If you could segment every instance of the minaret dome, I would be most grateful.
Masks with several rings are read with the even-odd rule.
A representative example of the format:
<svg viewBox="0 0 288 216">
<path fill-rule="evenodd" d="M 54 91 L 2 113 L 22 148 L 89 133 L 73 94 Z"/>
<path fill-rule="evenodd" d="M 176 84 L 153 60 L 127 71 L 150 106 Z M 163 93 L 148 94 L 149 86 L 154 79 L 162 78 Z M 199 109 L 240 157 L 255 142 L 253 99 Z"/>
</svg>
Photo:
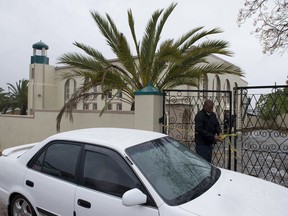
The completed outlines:
<svg viewBox="0 0 288 216">
<path fill-rule="evenodd" d="M 49 64 L 49 59 L 46 55 L 46 50 L 50 49 L 49 48 L 48 45 L 47 45 L 40 40 L 40 41 L 32 45 L 33 51 L 33 56 L 31 56 L 31 64 Z M 38 52 L 39 51 L 41 52 Z"/>
</svg>

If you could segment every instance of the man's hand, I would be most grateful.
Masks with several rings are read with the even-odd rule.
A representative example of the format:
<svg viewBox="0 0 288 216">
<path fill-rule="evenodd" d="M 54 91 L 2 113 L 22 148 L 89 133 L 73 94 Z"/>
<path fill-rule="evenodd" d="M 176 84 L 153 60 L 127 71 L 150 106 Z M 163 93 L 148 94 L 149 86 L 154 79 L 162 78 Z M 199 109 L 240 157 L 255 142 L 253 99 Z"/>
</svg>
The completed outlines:
<svg viewBox="0 0 288 216">
<path fill-rule="evenodd" d="M 222 142 L 223 142 L 225 138 L 225 135 L 221 133 L 220 132 L 219 136 L 217 135 L 216 134 L 214 139 L 217 141 Z"/>
</svg>

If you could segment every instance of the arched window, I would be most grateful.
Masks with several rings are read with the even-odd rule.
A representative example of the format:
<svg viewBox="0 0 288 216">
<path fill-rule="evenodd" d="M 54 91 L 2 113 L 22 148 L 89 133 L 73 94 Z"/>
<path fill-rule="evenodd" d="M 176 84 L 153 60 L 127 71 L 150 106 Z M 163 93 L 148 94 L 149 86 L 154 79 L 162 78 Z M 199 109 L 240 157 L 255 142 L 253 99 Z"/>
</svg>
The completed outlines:
<svg viewBox="0 0 288 216">
<path fill-rule="evenodd" d="M 67 80 L 66 81 L 64 87 L 64 100 L 65 102 L 70 99 L 70 98 L 72 95 L 76 90 L 76 81 L 73 79 L 69 79 Z"/>
<path fill-rule="evenodd" d="M 226 78 L 224 89 L 228 91 L 232 90 L 231 89 L 230 81 L 227 79 Z"/>
<path fill-rule="evenodd" d="M 208 90 L 208 77 L 206 73 L 203 78 L 203 90 Z M 208 92 L 205 92 L 204 94 L 204 98 L 206 98 L 207 100 L 208 96 Z"/>
<path fill-rule="evenodd" d="M 212 86 L 213 90 L 215 90 L 220 91 L 221 89 L 221 84 L 220 79 L 218 75 L 214 75 L 216 76 L 214 77 Z M 217 92 L 216 94 L 216 98 L 217 96 L 219 100 L 220 94 L 220 92 Z M 213 97 L 215 96 L 213 92 Z"/>
<path fill-rule="evenodd" d="M 228 110 L 232 107 L 230 107 L 230 103 L 229 103 L 231 98 L 228 96 L 231 96 L 227 93 L 228 94 L 225 94 L 224 102 L 224 106 L 226 110 Z M 230 82 L 228 79 L 226 79 L 224 85 L 224 90 L 229 91 L 231 91 L 231 87 Z"/>
<path fill-rule="evenodd" d="M 220 79 L 218 75 L 215 75 L 214 79 L 213 80 L 213 90 L 219 91 L 220 92 L 216 92 L 216 98 L 214 93 L 213 92 L 213 97 L 215 97 L 214 104 L 216 112 L 216 114 L 219 118 L 220 112 L 220 108 L 221 94 L 220 89 L 221 91 L 221 83 Z"/>
<path fill-rule="evenodd" d="M 234 100 L 235 100 L 237 105 L 239 106 L 239 99 L 240 101 L 239 97 L 241 97 L 237 95 L 240 95 L 238 91 L 237 91 L 235 92 L 234 93 L 234 98 L 235 96 Z M 238 88 L 238 85 L 235 81 L 234 86 L 235 89 Z M 237 107 L 236 109 L 238 109 Z"/>
<path fill-rule="evenodd" d="M 83 85 L 85 86 L 89 81 L 89 78 L 85 78 Z"/>
<path fill-rule="evenodd" d="M 88 96 L 90 97 L 85 97 L 83 100 L 83 110 L 89 110 L 89 107 L 92 100 L 94 99 L 93 96 Z M 87 85 L 89 85 L 90 79 L 86 77 L 83 83 L 83 87 L 86 88 L 87 88 Z M 88 93 L 92 92 L 88 90 L 88 91 L 86 90 L 87 94 Z"/>
<path fill-rule="evenodd" d="M 97 100 L 97 93 L 99 93 L 98 90 L 98 86 L 93 86 L 89 89 L 89 93 L 93 93 L 93 97 L 92 94 L 89 99 L 90 101 Z M 89 78 L 85 78 L 83 85 L 84 85 L 84 86 L 89 84 L 90 85 L 92 84 L 88 82 L 91 82 L 91 79 Z"/>
<path fill-rule="evenodd" d="M 70 97 L 70 83 L 68 79 L 65 83 L 64 90 L 64 100 L 67 101 Z"/>
<path fill-rule="evenodd" d="M 220 79 L 218 75 L 216 75 L 214 81 L 215 79 L 216 85 L 216 90 L 219 90 L 217 91 L 221 90 L 221 84 Z"/>
</svg>

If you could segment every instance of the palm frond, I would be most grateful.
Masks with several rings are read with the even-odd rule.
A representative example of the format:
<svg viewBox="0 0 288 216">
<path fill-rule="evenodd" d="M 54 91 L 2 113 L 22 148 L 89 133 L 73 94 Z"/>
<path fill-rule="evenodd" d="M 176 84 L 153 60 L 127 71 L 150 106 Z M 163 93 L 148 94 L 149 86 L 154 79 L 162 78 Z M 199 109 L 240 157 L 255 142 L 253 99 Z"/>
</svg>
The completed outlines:
<svg viewBox="0 0 288 216">
<path fill-rule="evenodd" d="M 121 34 L 118 41 L 118 51 L 117 55 L 119 59 L 119 60 L 127 71 L 129 71 L 129 74 L 136 80 L 134 81 L 138 80 L 137 73 L 137 69 L 135 61 L 133 56 L 130 50 L 127 40 L 123 34 Z"/>
<path fill-rule="evenodd" d="M 242 77 L 244 76 L 244 74 L 242 70 L 238 67 L 234 65 L 227 62 L 218 63 L 216 62 L 214 63 L 212 63 L 200 65 L 196 68 L 196 66 L 194 69 L 199 71 L 203 74 L 229 74 L 236 75 Z"/>
<path fill-rule="evenodd" d="M 110 63 L 107 62 L 107 64 L 103 64 L 103 62 L 95 61 L 95 59 L 93 57 L 85 55 L 78 53 L 67 53 L 65 54 L 64 54 L 58 58 L 58 62 L 64 64 L 69 65 L 76 68 L 80 68 L 84 70 L 100 70 L 104 68 L 102 67 L 107 67 Z"/>
<path fill-rule="evenodd" d="M 135 25 L 132 11 L 128 9 L 128 22 L 136 52 L 137 58 L 134 57 L 130 47 L 126 36 L 119 31 L 112 18 L 107 13 L 105 17 L 96 12 L 90 12 L 100 31 L 106 40 L 108 45 L 117 57 L 117 61 L 109 61 L 98 50 L 82 43 L 76 42 L 73 44 L 85 54 L 75 53 L 66 53 L 59 58 L 59 62 L 73 67 L 73 71 L 68 74 L 63 74 L 63 78 L 67 79 L 72 78 L 82 78 L 86 82 L 73 95 L 69 101 L 62 108 L 57 119 L 57 128 L 59 128 L 62 116 L 65 112 L 72 116 L 72 112 L 76 105 L 91 94 L 91 89 L 95 86 L 101 86 L 100 94 L 102 99 L 106 99 L 106 93 L 112 89 L 118 89 L 126 96 L 120 100 L 126 103 L 134 105 L 134 92 L 143 88 L 150 82 L 160 90 L 167 88 L 174 88 L 181 85 L 197 86 L 201 78 L 208 73 L 217 74 L 230 74 L 244 76 L 240 68 L 227 62 L 219 61 L 215 57 L 211 63 L 211 55 L 220 55 L 231 56 L 234 54 L 228 49 L 229 45 L 228 42 L 221 40 L 210 40 L 206 38 L 223 32 L 220 28 L 215 28 L 203 31 L 204 27 L 198 27 L 191 30 L 184 34 L 178 39 L 167 39 L 160 43 L 160 36 L 169 17 L 177 5 L 176 3 L 172 3 L 167 9 L 156 10 L 148 20 L 142 40 L 138 41 L 136 36 Z"/>
<path fill-rule="evenodd" d="M 74 45 L 82 50 L 89 56 L 93 57 L 95 60 L 107 65 L 110 63 L 108 63 L 109 61 L 103 56 L 101 52 L 88 45 L 82 43 L 76 42 L 74 42 L 73 45 Z"/>
<path fill-rule="evenodd" d="M 155 52 L 153 52 L 153 50 L 155 46 L 155 38 L 157 22 L 163 10 L 158 10 L 153 13 L 153 14 L 151 18 L 148 22 L 142 41 L 141 46 L 140 56 L 139 67 L 139 72 L 143 87 L 147 85 L 149 81 L 149 73 L 152 66 L 152 63 Z"/>
<path fill-rule="evenodd" d="M 165 10 L 161 20 L 160 21 L 158 27 L 157 25 L 157 29 L 156 33 L 154 46 L 153 50 L 155 53 L 157 46 L 157 45 L 160 39 L 160 36 L 162 32 L 164 26 L 167 20 L 177 5 L 177 3 L 173 3 Z"/>
<path fill-rule="evenodd" d="M 233 52 L 231 52 L 228 48 L 229 44 L 227 41 L 219 40 L 208 40 L 210 41 L 205 41 L 200 44 L 196 47 L 199 51 L 203 53 L 206 52 L 206 56 L 210 55 L 211 54 L 219 54 L 229 56 L 233 56 Z"/>
<path fill-rule="evenodd" d="M 105 37 L 108 44 L 111 48 L 114 53 L 117 53 L 117 39 L 120 33 L 119 33 L 117 29 L 115 29 L 116 27 L 112 21 L 112 29 L 111 26 L 111 19 L 109 24 L 109 17 L 107 13 L 106 18 L 106 19 L 103 17 L 97 12 L 91 12 L 91 14 L 99 29 L 104 37 Z M 108 17 L 108 22 L 107 20 Z"/>
<path fill-rule="evenodd" d="M 136 51 L 138 57 L 140 56 L 139 41 L 138 43 L 135 31 L 134 20 L 133 15 L 131 10 L 128 10 L 128 21 L 130 29 L 132 36 Z"/>
<path fill-rule="evenodd" d="M 168 65 L 170 65 L 173 63 L 177 62 L 178 59 L 181 58 L 181 53 L 180 53 L 178 48 L 174 46 L 173 41 L 174 40 L 167 40 L 163 42 L 162 42 L 159 49 L 158 53 L 156 54 L 154 59 L 153 68 L 150 75 L 150 79 L 153 83 L 155 87 L 156 86 L 158 85 L 158 80 L 161 80 L 162 75 L 167 71 Z"/>
<path fill-rule="evenodd" d="M 179 47 L 185 42 L 192 36 L 197 32 L 203 29 L 205 27 L 201 26 L 203 27 L 198 27 L 191 30 L 185 34 L 180 37 L 175 43 L 175 46 L 178 47 Z M 187 50 L 191 45 L 192 44 L 184 46 L 183 46 L 182 50 Z"/>
<path fill-rule="evenodd" d="M 69 121 L 73 121 L 73 111 L 77 106 L 77 105 L 81 103 L 87 99 L 92 96 L 96 96 L 97 94 L 98 93 L 88 92 L 84 92 L 80 90 L 78 90 L 72 95 L 68 102 L 66 102 L 62 108 L 60 110 L 56 118 L 56 128 L 58 133 L 60 130 L 61 121 L 64 114 L 66 114 L 66 117 L 69 117 Z"/>
<path fill-rule="evenodd" d="M 211 35 L 222 33 L 222 30 L 218 28 L 214 28 L 214 29 L 208 31 L 204 30 L 200 32 L 198 31 L 202 30 L 203 27 L 202 27 L 194 29 L 189 33 L 193 33 L 191 32 L 195 31 L 194 33 L 190 35 L 190 36 L 182 45 L 182 49 L 181 47 L 182 52 L 185 52 L 194 45 L 196 46 L 199 44 L 195 44 L 199 41 L 204 38 L 206 38 Z"/>
</svg>

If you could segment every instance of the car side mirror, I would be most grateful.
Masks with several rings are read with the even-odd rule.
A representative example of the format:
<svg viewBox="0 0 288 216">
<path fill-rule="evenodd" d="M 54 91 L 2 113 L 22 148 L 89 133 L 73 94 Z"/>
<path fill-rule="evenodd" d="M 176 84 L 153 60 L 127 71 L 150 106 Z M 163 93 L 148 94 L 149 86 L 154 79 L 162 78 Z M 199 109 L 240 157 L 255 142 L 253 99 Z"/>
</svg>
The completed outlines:
<svg viewBox="0 0 288 216">
<path fill-rule="evenodd" d="M 144 204 L 147 202 L 147 196 L 138 189 L 136 188 L 134 188 L 124 193 L 122 197 L 122 204 L 126 206 L 133 206 L 137 205 Z"/>
</svg>

